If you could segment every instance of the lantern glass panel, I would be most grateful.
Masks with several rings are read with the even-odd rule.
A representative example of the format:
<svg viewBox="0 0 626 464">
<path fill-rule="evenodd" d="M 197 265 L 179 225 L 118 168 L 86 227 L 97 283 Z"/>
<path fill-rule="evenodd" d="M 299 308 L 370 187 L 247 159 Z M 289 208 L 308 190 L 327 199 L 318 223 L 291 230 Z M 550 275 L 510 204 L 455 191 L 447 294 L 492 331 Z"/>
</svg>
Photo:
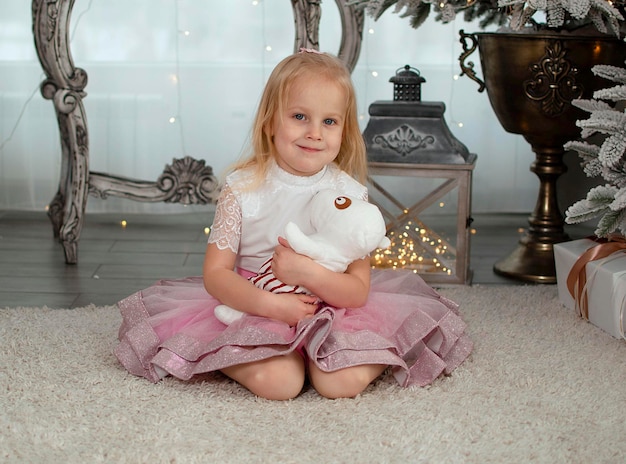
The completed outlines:
<svg viewBox="0 0 626 464">
<path fill-rule="evenodd" d="M 439 284 L 446 283 L 469 283 L 470 278 L 469 265 L 469 231 L 468 227 L 469 207 L 468 179 L 472 170 L 451 170 L 449 177 L 447 172 L 441 171 L 434 177 L 431 172 L 417 168 L 386 173 L 384 168 L 370 172 L 369 193 L 370 201 L 380 207 L 387 224 L 387 235 L 392 245 L 386 250 L 377 250 L 371 254 L 371 265 L 376 268 L 409 269 L 421 275 L 427 282 Z"/>
</svg>

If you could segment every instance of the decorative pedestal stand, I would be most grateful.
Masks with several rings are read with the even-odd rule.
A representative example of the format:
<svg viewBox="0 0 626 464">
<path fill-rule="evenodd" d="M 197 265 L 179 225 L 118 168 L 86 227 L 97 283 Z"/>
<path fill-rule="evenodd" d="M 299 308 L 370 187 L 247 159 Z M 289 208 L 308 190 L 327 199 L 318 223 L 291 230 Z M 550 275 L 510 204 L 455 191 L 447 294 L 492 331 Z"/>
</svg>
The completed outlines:
<svg viewBox="0 0 626 464">
<path fill-rule="evenodd" d="M 590 70 L 597 64 L 622 66 L 626 57 L 626 46 L 622 40 L 608 36 L 603 37 L 553 33 L 481 33 L 467 34 L 461 29 L 460 37 L 464 52 L 459 57 L 462 73 L 478 83 L 480 92 L 486 89 L 494 112 L 506 132 L 523 135 L 537 157 L 530 167 L 540 181 L 536 206 L 529 219 L 527 232 L 510 255 L 499 260 L 493 267 L 496 273 L 513 279 L 536 283 L 554 284 L 556 280 L 553 245 L 570 239 L 564 229 L 564 220 L 558 205 L 556 182 L 566 170 L 563 145 L 580 137 L 580 130 L 575 121 L 588 118 L 588 114 L 570 104 L 573 99 L 591 99 L 595 89 L 601 88 L 606 84 Z M 484 80 L 476 76 L 473 63 L 465 61 L 478 48 Z"/>
</svg>

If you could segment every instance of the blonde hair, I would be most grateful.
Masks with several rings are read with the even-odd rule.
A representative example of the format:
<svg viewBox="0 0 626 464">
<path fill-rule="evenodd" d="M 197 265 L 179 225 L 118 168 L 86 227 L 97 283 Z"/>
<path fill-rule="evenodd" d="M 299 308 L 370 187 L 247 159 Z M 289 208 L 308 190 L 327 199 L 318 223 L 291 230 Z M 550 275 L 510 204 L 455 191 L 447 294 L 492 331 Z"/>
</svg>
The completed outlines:
<svg viewBox="0 0 626 464">
<path fill-rule="evenodd" d="M 341 169 L 360 182 L 365 183 L 367 175 L 366 147 L 358 123 L 356 96 L 350 74 L 345 64 L 336 57 L 326 53 L 304 51 L 289 56 L 281 61 L 273 70 L 267 82 L 260 101 L 252 128 L 248 157 L 235 164 L 230 171 L 252 166 L 256 167 L 253 184 L 258 185 L 265 177 L 272 160 L 276 159 L 277 155 L 271 134 L 274 115 L 282 112 L 294 82 L 301 76 L 310 75 L 325 77 L 339 85 L 346 96 L 346 112 L 340 149 L 335 162 Z"/>
</svg>

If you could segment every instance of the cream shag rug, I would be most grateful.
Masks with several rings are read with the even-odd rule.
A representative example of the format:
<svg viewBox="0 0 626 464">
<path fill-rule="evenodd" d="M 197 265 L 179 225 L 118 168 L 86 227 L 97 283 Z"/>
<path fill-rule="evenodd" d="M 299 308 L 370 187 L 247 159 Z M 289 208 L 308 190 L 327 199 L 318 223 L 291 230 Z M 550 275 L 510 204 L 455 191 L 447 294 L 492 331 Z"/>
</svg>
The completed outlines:
<svg viewBox="0 0 626 464">
<path fill-rule="evenodd" d="M 442 293 L 458 301 L 476 347 L 471 357 L 449 377 L 441 378 L 429 387 L 402 389 L 387 374 L 355 399 L 327 401 L 308 388 L 295 401 L 275 402 L 259 399 L 219 374 L 204 375 L 185 383 L 169 377 L 157 385 L 125 373 L 112 354 L 120 318 L 115 307 L 88 307 L 71 310 L 40 308 L 0 309 L 0 461 L 4 463 L 248 463 L 623 463 L 626 459 L 626 344 L 584 321 L 558 303 L 556 286 L 474 286 L 442 289 Z"/>
</svg>

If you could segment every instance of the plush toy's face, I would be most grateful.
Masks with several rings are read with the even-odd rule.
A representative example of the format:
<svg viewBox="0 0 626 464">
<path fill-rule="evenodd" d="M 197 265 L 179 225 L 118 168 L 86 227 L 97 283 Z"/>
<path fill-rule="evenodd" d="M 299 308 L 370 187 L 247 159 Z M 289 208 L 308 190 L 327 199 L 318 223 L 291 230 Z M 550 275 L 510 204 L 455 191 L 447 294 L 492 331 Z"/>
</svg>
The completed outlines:
<svg viewBox="0 0 626 464">
<path fill-rule="evenodd" d="M 366 201 L 353 197 L 339 194 L 333 190 L 322 190 L 315 195 L 311 202 L 311 221 L 318 234 L 323 235 L 327 240 L 346 252 L 360 257 L 366 255 L 379 246 L 385 247 L 386 224 L 378 207 Z"/>
</svg>

